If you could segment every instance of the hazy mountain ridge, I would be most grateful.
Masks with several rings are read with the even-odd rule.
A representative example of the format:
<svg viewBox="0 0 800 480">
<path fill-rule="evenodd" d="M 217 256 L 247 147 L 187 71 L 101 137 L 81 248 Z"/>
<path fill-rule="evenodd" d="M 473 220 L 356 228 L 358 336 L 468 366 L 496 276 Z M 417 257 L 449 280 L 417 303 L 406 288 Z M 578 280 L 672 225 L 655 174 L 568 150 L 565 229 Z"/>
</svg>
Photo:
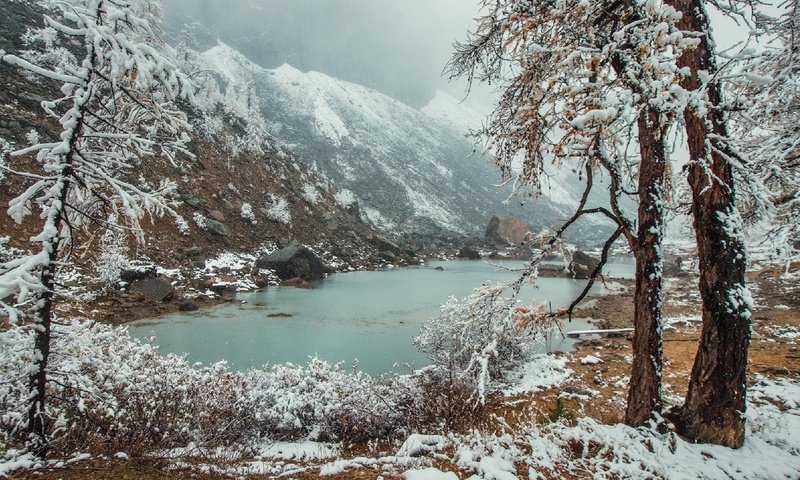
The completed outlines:
<svg viewBox="0 0 800 480">
<path fill-rule="evenodd" d="M 366 215 L 384 228 L 398 232 L 406 232 L 440 228 L 467 235 L 480 234 L 491 216 L 498 213 L 520 216 L 529 222 L 534 230 L 551 225 L 567 213 L 566 207 L 573 202 L 570 188 L 555 197 L 562 205 L 545 199 L 531 200 L 533 208 L 520 209 L 504 202 L 510 194 L 510 187 L 498 188 L 499 175 L 486 157 L 473 154 L 473 142 L 465 137 L 467 130 L 480 126 L 481 116 L 443 92 L 439 92 L 425 108 L 418 110 L 373 90 L 316 72 L 304 73 L 287 64 L 275 69 L 263 69 L 223 43 L 201 54 L 203 63 L 214 72 L 221 92 L 227 97 L 245 94 L 247 103 L 263 117 L 263 126 L 269 134 L 339 188 L 353 191 Z"/>
</svg>

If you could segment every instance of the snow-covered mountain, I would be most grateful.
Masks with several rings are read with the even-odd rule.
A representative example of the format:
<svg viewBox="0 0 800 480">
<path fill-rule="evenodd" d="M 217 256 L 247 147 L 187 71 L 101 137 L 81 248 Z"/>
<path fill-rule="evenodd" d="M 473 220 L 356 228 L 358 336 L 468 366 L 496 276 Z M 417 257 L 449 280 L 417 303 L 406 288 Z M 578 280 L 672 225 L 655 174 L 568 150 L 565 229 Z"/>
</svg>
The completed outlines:
<svg viewBox="0 0 800 480">
<path fill-rule="evenodd" d="M 363 211 L 381 227 L 399 232 L 423 231 L 433 227 L 469 235 L 481 233 L 493 214 L 515 215 L 528 221 L 534 229 L 550 225 L 567 214 L 577 192 L 557 185 L 554 201 L 543 199 L 532 201 L 522 210 L 515 201 L 504 204 L 510 193 L 509 189 L 496 187 L 500 176 L 485 156 L 472 155 L 473 143 L 464 136 L 468 129 L 480 126 L 481 116 L 443 92 L 438 92 L 427 106 L 418 110 L 376 91 L 315 72 L 302 72 L 287 64 L 275 69 L 265 69 L 251 62 L 235 50 L 221 44 L 202 54 L 203 61 L 215 74 L 221 92 L 231 104 L 243 104 L 252 111 L 251 121 L 261 123 L 267 132 L 328 179 L 339 189 L 347 189 L 355 194 Z"/>
</svg>

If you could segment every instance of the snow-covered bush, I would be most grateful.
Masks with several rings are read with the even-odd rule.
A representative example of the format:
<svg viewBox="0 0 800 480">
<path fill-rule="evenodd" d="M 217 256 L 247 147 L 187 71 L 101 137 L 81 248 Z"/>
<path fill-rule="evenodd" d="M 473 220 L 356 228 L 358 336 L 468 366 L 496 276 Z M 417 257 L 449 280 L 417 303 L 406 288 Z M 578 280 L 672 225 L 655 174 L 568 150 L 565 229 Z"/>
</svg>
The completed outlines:
<svg viewBox="0 0 800 480">
<path fill-rule="evenodd" d="M 14 149 L 12 145 L 7 141 L 1 138 L 0 139 L 0 182 L 1 184 L 5 177 L 5 169 L 7 161 L 6 158 Z"/>
<path fill-rule="evenodd" d="M 207 229 L 207 225 L 206 218 L 202 213 L 198 212 L 194 212 L 193 217 L 193 219 L 198 228 L 203 229 L 203 230 Z"/>
<path fill-rule="evenodd" d="M 269 204 L 267 208 L 267 217 L 271 220 L 289 226 L 291 225 L 291 214 L 287 200 L 283 197 L 271 194 L 269 196 Z"/>
<path fill-rule="evenodd" d="M 501 377 L 503 372 L 526 358 L 528 354 L 526 346 L 531 343 L 527 337 L 532 332 L 515 324 L 514 319 L 517 308 L 513 299 L 504 296 L 504 287 L 497 285 L 486 285 L 477 289 L 469 296 L 459 301 L 452 297 L 442 306 L 440 315 L 431 319 L 424 324 L 414 342 L 418 349 L 430 358 L 434 366 L 443 372 L 443 376 L 453 385 L 465 382 L 472 388 L 475 399 L 483 401 L 488 383 Z"/>
<path fill-rule="evenodd" d="M 344 189 L 337 192 L 334 197 L 335 200 L 338 205 L 344 208 L 347 208 L 357 202 L 357 199 L 353 192 L 347 189 Z"/>
<path fill-rule="evenodd" d="M 308 183 L 304 183 L 301 189 L 300 195 L 305 201 L 311 205 L 315 205 L 319 201 L 320 197 L 319 193 L 317 189 L 314 185 Z"/>
<path fill-rule="evenodd" d="M 119 282 L 121 273 L 130 266 L 130 262 L 126 254 L 127 248 L 124 235 L 120 231 L 110 229 L 105 232 L 101 240 L 101 248 L 100 253 L 94 265 L 97 276 L 102 288 L 106 288 Z"/>
<path fill-rule="evenodd" d="M 356 440 L 387 437 L 392 430 L 401 425 L 397 412 L 389 408 L 389 403 L 382 402 L 379 396 L 390 396 L 389 388 L 371 377 L 360 372 L 349 373 L 340 367 L 312 357 L 307 366 L 277 365 L 265 370 L 255 370 L 245 374 L 248 398 L 254 407 L 256 420 L 264 431 L 281 438 L 310 438 L 318 440 Z"/>
<path fill-rule="evenodd" d="M 241 217 L 249 222 L 253 225 L 257 225 L 257 221 L 251 205 L 251 204 L 247 203 L 243 203 L 241 207 L 240 213 Z"/>
<path fill-rule="evenodd" d="M 406 433 L 422 400 L 416 380 L 409 377 L 387 383 L 361 373 L 352 373 L 317 359 L 311 359 L 307 366 L 279 365 L 244 372 L 230 371 L 223 362 L 205 367 L 190 364 L 181 356 L 159 354 L 156 347 L 131 338 L 125 328 L 76 320 L 69 322 L 60 319 L 54 324 L 52 350 L 48 367 L 56 381 L 49 385 L 50 400 L 47 404 L 48 434 L 54 454 L 68 455 L 77 451 L 111 455 L 120 451 L 135 455 L 193 445 L 191 454 L 202 455 L 222 446 L 244 450 L 260 439 L 291 439 L 308 438 L 350 441 L 399 437 Z M 15 326 L 0 334 L 0 445 L 0 451 L 25 447 L 28 397 L 26 374 L 33 350 L 33 333 L 30 327 Z"/>
</svg>

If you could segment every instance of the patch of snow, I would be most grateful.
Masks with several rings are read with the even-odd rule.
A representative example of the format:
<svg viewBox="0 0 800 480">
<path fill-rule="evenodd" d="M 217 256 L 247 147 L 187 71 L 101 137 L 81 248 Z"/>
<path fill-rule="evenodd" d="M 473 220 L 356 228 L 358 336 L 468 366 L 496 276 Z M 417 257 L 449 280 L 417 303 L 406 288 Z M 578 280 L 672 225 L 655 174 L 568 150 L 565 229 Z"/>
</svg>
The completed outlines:
<svg viewBox="0 0 800 480">
<path fill-rule="evenodd" d="M 315 127 L 320 133 L 331 140 L 334 146 L 341 147 L 341 140 L 349 135 L 349 131 L 340 117 L 339 117 L 322 97 L 314 97 L 314 107 Z"/>
<path fill-rule="evenodd" d="M 583 365 L 595 365 L 603 362 L 604 361 L 599 358 L 591 355 L 588 355 L 580 359 L 580 363 Z"/>
<path fill-rule="evenodd" d="M 396 454 L 397 457 L 410 457 L 419 455 L 424 453 L 441 450 L 448 444 L 446 440 L 443 436 L 437 435 L 431 435 L 411 434 L 405 441 Z"/>
<path fill-rule="evenodd" d="M 509 382 L 510 386 L 503 390 L 504 394 L 509 395 L 513 395 L 526 392 L 534 393 L 541 390 L 562 384 L 572 375 L 573 371 L 566 366 L 569 358 L 567 355 L 558 356 L 542 354 L 534 356 L 532 360 L 524 364 L 509 374 Z"/>
<path fill-rule="evenodd" d="M 688 326 L 694 324 L 699 324 L 702 322 L 701 315 L 688 315 L 668 317 L 664 318 L 662 321 L 664 328 L 675 328 L 679 325 Z"/>
<path fill-rule="evenodd" d="M 413 470 L 409 470 L 404 473 L 404 478 L 407 480 L 458 480 L 459 477 L 454 472 L 445 472 L 436 468 L 430 467 L 425 469 Z"/>
<path fill-rule="evenodd" d="M 333 444 L 308 441 L 300 442 L 276 442 L 261 450 L 259 454 L 260 459 L 303 461 L 322 460 L 334 457 L 339 454 L 339 447 Z"/>
</svg>

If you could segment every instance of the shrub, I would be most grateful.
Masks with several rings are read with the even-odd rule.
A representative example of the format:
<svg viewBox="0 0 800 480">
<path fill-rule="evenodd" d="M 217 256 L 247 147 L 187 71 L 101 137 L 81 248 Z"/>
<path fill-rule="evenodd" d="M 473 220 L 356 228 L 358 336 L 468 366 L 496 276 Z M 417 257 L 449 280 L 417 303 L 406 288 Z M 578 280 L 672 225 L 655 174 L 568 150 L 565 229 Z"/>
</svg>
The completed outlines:
<svg viewBox="0 0 800 480">
<path fill-rule="evenodd" d="M 491 381 L 500 378 L 504 371 L 526 358 L 529 354 L 527 346 L 531 343 L 527 337 L 536 333 L 532 330 L 517 326 L 514 321 L 517 310 L 514 299 L 504 296 L 504 287 L 497 285 L 486 285 L 477 289 L 469 296 L 460 301 L 451 297 L 441 308 L 441 313 L 424 324 L 414 342 L 418 349 L 430 358 L 434 366 L 442 371 L 441 375 L 450 386 L 461 388 L 460 382 L 466 382 L 473 391 L 472 397 L 482 403 L 485 398 L 487 384 Z"/>
</svg>

